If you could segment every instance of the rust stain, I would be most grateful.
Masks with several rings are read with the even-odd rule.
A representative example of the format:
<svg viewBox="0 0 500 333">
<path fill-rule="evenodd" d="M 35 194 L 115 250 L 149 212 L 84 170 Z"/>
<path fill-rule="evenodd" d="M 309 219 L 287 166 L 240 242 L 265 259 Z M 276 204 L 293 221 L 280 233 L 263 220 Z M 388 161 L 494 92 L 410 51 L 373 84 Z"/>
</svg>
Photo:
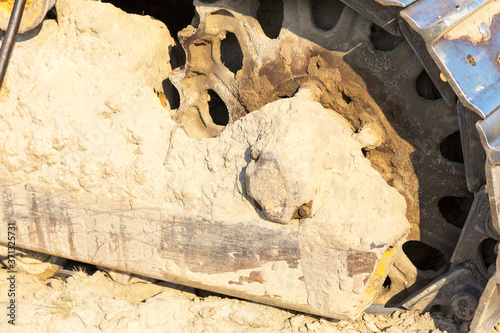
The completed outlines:
<svg viewBox="0 0 500 333">
<path fill-rule="evenodd" d="M 310 58 L 310 54 L 298 54 L 295 58 L 291 65 L 291 69 L 293 77 L 295 77 L 307 75 L 307 69 L 309 64 Z"/>
<path fill-rule="evenodd" d="M 258 271 L 251 271 L 248 277 L 239 276 L 239 281 L 229 281 L 228 284 L 233 285 L 243 285 L 243 283 L 249 283 L 256 282 L 262 284 L 264 283 L 262 272 Z"/>
<path fill-rule="evenodd" d="M 377 259 L 376 254 L 372 252 L 356 251 L 350 253 L 347 257 L 347 264 L 348 276 L 352 277 L 359 274 L 371 274 L 374 270 Z"/>
<path fill-rule="evenodd" d="M 291 75 L 289 69 L 281 58 L 277 58 L 270 62 L 265 64 L 259 71 L 259 77 L 266 77 L 273 87 L 277 86 L 283 82 L 291 79 Z"/>
</svg>

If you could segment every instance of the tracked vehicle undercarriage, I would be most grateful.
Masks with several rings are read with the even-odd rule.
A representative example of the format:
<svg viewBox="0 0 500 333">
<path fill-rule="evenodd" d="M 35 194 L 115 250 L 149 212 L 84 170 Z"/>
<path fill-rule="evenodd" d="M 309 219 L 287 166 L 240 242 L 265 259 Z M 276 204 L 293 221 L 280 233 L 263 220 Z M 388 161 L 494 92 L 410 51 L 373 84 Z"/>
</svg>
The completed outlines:
<svg viewBox="0 0 500 333">
<path fill-rule="evenodd" d="M 49 254 L 39 262 L 55 261 L 62 257 L 147 276 L 338 319 L 352 319 L 372 303 L 423 310 L 437 308 L 454 313 L 460 320 L 473 321 L 472 330 L 487 331 L 498 321 L 496 287 L 499 282 L 495 264 L 496 242 L 500 240 L 496 196 L 498 117 L 498 45 L 495 30 L 500 1 L 395 1 L 367 0 L 323 1 L 305 0 L 275 1 L 195 1 L 196 15 L 191 24 L 179 32 L 178 39 L 187 60 L 168 76 L 173 87 L 164 91 L 171 109 L 164 157 L 143 167 L 158 173 L 158 182 L 174 195 L 161 204 L 135 191 L 138 204 L 127 211 L 124 197 L 110 196 L 97 203 L 92 189 L 79 196 L 65 196 L 60 190 L 42 191 L 43 185 L 29 180 L 6 181 L 3 187 L 3 222 L 15 225 L 19 248 Z M 7 228 L 2 228 L 0 242 L 7 240 Z M 356 213 L 348 214 L 343 206 L 355 207 Z M 393 208 L 400 201 L 407 211 Z M 194 173 L 202 177 L 191 182 Z M 56 6 L 69 6 L 62 0 Z"/>
</svg>

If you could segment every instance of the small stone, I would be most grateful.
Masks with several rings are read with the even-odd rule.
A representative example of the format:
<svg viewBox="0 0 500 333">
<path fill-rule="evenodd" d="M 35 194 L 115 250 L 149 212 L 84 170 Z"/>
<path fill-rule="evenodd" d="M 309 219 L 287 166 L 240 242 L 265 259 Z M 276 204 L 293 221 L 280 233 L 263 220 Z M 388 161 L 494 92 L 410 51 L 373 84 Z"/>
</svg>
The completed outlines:
<svg viewBox="0 0 500 333">
<path fill-rule="evenodd" d="M 251 157 L 253 160 L 257 160 L 258 159 L 260 154 L 257 150 L 253 149 L 252 149 L 251 153 Z"/>
<path fill-rule="evenodd" d="M 58 289 L 63 285 L 63 281 L 59 279 L 53 278 L 53 280 L 52 278 L 48 284 L 48 286 L 52 288 L 53 289 Z"/>
<path fill-rule="evenodd" d="M 305 325 L 308 330 L 312 332 L 315 332 L 320 330 L 323 329 L 323 328 L 320 322 L 318 321 L 317 321 L 310 323 L 306 323 Z"/>
<path fill-rule="evenodd" d="M 204 308 L 197 313 L 203 318 L 205 318 L 209 316 L 210 314 L 210 309 L 208 308 Z"/>
<path fill-rule="evenodd" d="M 379 328 L 373 323 L 369 322 L 366 322 L 365 325 L 370 331 L 375 332 L 379 332 Z"/>
</svg>

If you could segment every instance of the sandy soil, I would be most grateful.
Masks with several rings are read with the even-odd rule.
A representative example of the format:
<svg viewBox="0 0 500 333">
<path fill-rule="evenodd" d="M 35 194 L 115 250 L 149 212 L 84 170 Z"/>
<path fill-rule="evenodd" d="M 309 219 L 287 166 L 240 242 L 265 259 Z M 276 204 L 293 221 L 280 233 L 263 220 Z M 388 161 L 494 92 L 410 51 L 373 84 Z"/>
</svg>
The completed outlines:
<svg viewBox="0 0 500 333">
<path fill-rule="evenodd" d="M 268 332 L 448 332 L 468 332 L 468 325 L 454 320 L 451 316 L 445 316 L 439 313 L 395 312 L 391 314 L 364 314 L 353 322 L 337 321 L 281 309 L 242 300 L 214 296 L 202 297 L 197 296 L 194 289 L 163 282 L 150 282 L 136 278 L 132 279 L 130 284 L 124 285 L 114 282 L 105 272 L 99 271 L 92 274 L 77 270 L 68 278 L 53 278 L 42 281 L 27 275 L 17 274 L 18 283 L 16 287 L 17 296 L 16 327 L 8 324 L 4 313 L 0 325 L 0 331 L 5 332 L 133 332 L 245 332 L 249 331 Z M 0 303 L 5 314 L 5 306 L 8 301 L 7 293 L 6 270 L 1 270 L 0 275 Z"/>
</svg>

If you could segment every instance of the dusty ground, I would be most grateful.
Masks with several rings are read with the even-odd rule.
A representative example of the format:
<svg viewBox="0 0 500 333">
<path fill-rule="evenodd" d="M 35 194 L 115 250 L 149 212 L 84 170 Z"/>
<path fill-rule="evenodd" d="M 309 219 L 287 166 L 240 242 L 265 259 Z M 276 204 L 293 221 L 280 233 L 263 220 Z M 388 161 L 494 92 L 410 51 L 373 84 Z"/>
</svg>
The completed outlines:
<svg viewBox="0 0 500 333">
<path fill-rule="evenodd" d="M 75 271 L 74 275 L 67 278 L 54 278 L 44 281 L 29 276 L 18 274 L 16 328 L 15 332 L 92 332 L 96 331 L 113 332 L 245 332 L 249 331 L 268 332 L 448 332 L 468 332 L 468 326 L 438 313 L 397 312 L 390 314 L 365 314 L 353 322 L 335 321 L 236 299 L 216 297 L 198 297 L 193 289 L 162 282 L 151 283 L 137 279 L 128 285 L 121 285 L 110 279 L 105 272 L 98 271 L 90 275 L 80 271 Z M 7 292 L 6 273 L 4 269 L 0 273 L 0 303 L 3 310 L 7 301 Z M 12 326 L 7 323 L 6 315 L 1 315 L 0 331 L 7 332 L 14 331 Z"/>
</svg>

